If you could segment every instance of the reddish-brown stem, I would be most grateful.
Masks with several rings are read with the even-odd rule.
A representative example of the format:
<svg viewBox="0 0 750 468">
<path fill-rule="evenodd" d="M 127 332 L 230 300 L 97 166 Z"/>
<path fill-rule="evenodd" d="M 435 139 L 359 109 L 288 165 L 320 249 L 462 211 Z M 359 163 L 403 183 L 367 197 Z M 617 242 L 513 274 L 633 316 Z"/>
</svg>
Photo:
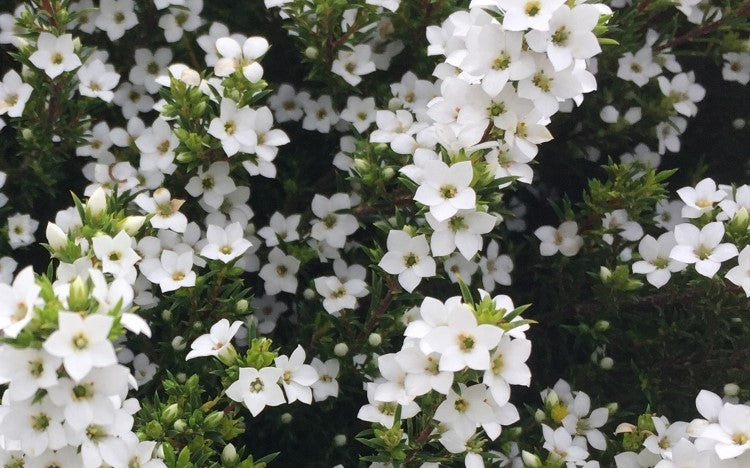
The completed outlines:
<svg viewBox="0 0 750 468">
<path fill-rule="evenodd" d="M 746 2 L 736 11 L 734 15 L 730 13 L 725 16 L 721 19 L 716 21 L 692 30 L 670 41 L 655 48 L 656 52 L 673 47 L 688 41 L 694 38 L 708 34 L 716 30 L 723 25 L 726 18 L 745 16 L 750 14 L 750 2 Z"/>
</svg>

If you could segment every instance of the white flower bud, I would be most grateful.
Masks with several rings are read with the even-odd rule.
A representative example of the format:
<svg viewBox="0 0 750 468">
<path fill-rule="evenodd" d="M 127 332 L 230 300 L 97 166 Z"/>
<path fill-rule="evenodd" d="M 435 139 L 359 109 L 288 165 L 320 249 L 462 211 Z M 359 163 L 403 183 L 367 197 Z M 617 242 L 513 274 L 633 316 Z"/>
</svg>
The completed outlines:
<svg viewBox="0 0 750 468">
<path fill-rule="evenodd" d="M 345 434 L 336 434 L 334 437 L 333 441 L 335 446 L 340 447 L 344 446 L 347 442 L 347 438 Z"/>
<path fill-rule="evenodd" d="M 307 301 L 315 299 L 316 295 L 315 291 L 314 291 L 310 288 L 306 288 L 303 292 L 303 296 Z"/>
<path fill-rule="evenodd" d="M 540 459 L 537 455 L 531 453 L 524 450 L 521 455 L 525 467 L 530 468 L 542 468 L 542 463 Z"/>
<path fill-rule="evenodd" d="M 745 120 L 741 118 L 736 118 L 732 123 L 733 127 L 738 130 L 745 128 L 746 122 Z"/>
<path fill-rule="evenodd" d="M 610 370 L 613 367 L 614 363 L 613 359 L 609 357 L 605 357 L 600 360 L 599 365 L 602 369 L 606 370 Z"/>
<path fill-rule="evenodd" d="M 180 383 L 185 383 L 185 382 L 187 379 L 187 377 L 185 373 L 180 373 L 176 374 L 176 380 Z"/>
<path fill-rule="evenodd" d="M 293 418 L 291 414 L 287 412 L 288 413 L 283 413 L 280 418 L 280 419 L 283 424 L 287 424 L 291 422 Z"/>
<path fill-rule="evenodd" d="M 316 47 L 312 46 L 310 46 L 305 49 L 305 55 L 308 59 L 312 60 L 318 57 L 319 53 L 319 51 Z"/>
<path fill-rule="evenodd" d="M 539 409 L 537 409 L 534 415 L 535 420 L 540 423 L 546 420 L 546 414 L 543 410 Z"/>
<path fill-rule="evenodd" d="M 104 212 L 106 208 L 106 194 L 103 188 L 100 186 L 93 192 L 86 204 L 89 211 L 93 216 L 97 216 Z"/>
<path fill-rule="evenodd" d="M 138 232 L 143 225 L 146 219 L 146 216 L 129 216 L 124 219 L 122 225 L 122 229 L 128 234 L 132 236 L 138 233 Z"/>
<path fill-rule="evenodd" d="M 67 236 L 63 230 L 58 226 L 55 223 L 49 222 L 46 229 L 46 235 L 48 243 L 53 250 L 58 250 L 65 246 L 68 240 Z"/>
<path fill-rule="evenodd" d="M 164 321 L 170 321 L 172 316 L 172 314 L 170 310 L 166 309 L 162 311 L 161 316 Z"/>
<path fill-rule="evenodd" d="M 221 460 L 223 464 L 228 465 L 232 465 L 238 461 L 238 456 L 235 448 L 233 444 L 229 443 L 223 448 L 221 455 Z"/>
<path fill-rule="evenodd" d="M 724 386 L 723 390 L 725 395 L 728 396 L 737 396 L 739 392 L 740 388 L 736 383 L 728 383 Z"/>
<path fill-rule="evenodd" d="M 186 343 L 185 339 L 181 336 L 177 336 L 172 339 L 171 344 L 172 348 L 176 351 L 181 351 L 185 349 L 186 347 Z"/>
<path fill-rule="evenodd" d="M 344 356 L 348 353 L 349 349 L 347 344 L 342 342 L 337 344 L 334 347 L 334 354 L 339 357 L 343 357 Z"/>
<path fill-rule="evenodd" d="M 603 332 L 609 329 L 610 325 L 609 321 L 604 320 L 600 320 L 595 323 L 594 328 L 596 330 L 600 332 Z"/>
<path fill-rule="evenodd" d="M 402 105 L 402 104 L 401 100 L 395 97 L 389 100 L 388 105 L 388 109 L 392 111 L 395 111 L 401 109 Z"/>
<path fill-rule="evenodd" d="M 382 338 L 380 334 L 376 333 L 371 333 L 368 338 L 368 343 L 372 346 L 378 346 L 382 343 Z"/>
</svg>

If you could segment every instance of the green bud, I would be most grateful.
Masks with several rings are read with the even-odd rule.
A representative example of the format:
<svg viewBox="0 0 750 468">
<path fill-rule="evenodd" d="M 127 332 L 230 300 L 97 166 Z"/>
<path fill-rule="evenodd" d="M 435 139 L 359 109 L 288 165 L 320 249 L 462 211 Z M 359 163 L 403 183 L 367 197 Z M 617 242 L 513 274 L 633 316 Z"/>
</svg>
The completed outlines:
<svg viewBox="0 0 750 468">
<path fill-rule="evenodd" d="M 221 362 L 227 366 L 231 366 L 237 362 L 238 354 L 236 350 L 233 345 L 229 343 L 222 349 L 221 349 L 217 355 L 217 357 Z"/>
<path fill-rule="evenodd" d="M 21 132 L 21 134 L 22 138 L 28 141 L 32 140 L 34 136 L 33 132 L 32 130 L 28 128 L 24 128 Z"/>
<path fill-rule="evenodd" d="M 594 328 L 596 331 L 603 332 L 609 329 L 610 325 L 609 321 L 604 320 L 600 320 L 595 323 Z"/>
<path fill-rule="evenodd" d="M 74 281 L 70 283 L 68 299 L 68 305 L 71 310 L 76 311 L 84 310 L 88 308 L 89 290 L 88 285 L 79 276 Z"/>
<path fill-rule="evenodd" d="M 244 313 L 248 310 L 249 306 L 248 300 L 244 299 L 239 299 L 235 305 L 235 308 L 236 312 L 240 313 Z"/>
<path fill-rule="evenodd" d="M 157 421 L 149 421 L 146 425 L 145 429 L 145 433 L 149 439 L 157 439 L 161 437 L 163 433 L 163 428 L 161 424 Z"/>
<path fill-rule="evenodd" d="M 305 55 L 308 59 L 313 60 L 317 58 L 319 54 L 319 50 L 315 47 L 314 46 L 310 46 L 305 49 Z"/>
<path fill-rule="evenodd" d="M 205 427 L 209 429 L 213 429 L 217 427 L 221 422 L 224 416 L 223 411 L 214 411 L 207 416 L 204 421 Z"/>
<path fill-rule="evenodd" d="M 348 353 L 349 349 L 348 345 L 346 343 L 340 342 L 335 345 L 333 351 L 336 356 L 341 357 L 345 356 Z"/>
<path fill-rule="evenodd" d="M 395 173 L 394 169 L 391 167 L 386 167 L 383 171 L 382 175 L 384 180 L 388 181 L 394 177 Z"/>
<path fill-rule="evenodd" d="M 371 333 L 368 338 L 368 343 L 372 346 L 379 346 L 382 342 L 382 338 L 380 334 L 376 333 Z"/>
<path fill-rule="evenodd" d="M 174 430 L 178 432 L 184 432 L 187 428 L 188 426 L 186 421 L 182 419 L 178 419 L 173 425 Z"/>
<path fill-rule="evenodd" d="M 546 420 L 547 416 L 545 412 L 541 409 L 537 409 L 534 415 L 534 419 L 538 422 L 540 423 Z"/>
<path fill-rule="evenodd" d="M 180 413 L 180 409 L 178 403 L 173 403 L 164 409 L 161 416 L 163 421 L 166 423 L 170 423 L 178 417 Z"/>
<path fill-rule="evenodd" d="M 608 404 L 607 403 L 606 407 L 610 415 L 612 415 L 616 413 L 619 409 L 619 406 L 617 402 L 612 402 Z"/>
</svg>

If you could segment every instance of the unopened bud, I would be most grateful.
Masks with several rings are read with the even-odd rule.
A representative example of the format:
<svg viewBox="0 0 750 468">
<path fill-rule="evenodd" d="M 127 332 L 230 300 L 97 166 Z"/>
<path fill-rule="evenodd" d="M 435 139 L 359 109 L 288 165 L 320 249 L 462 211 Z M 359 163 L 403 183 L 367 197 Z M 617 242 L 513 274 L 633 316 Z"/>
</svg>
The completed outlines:
<svg viewBox="0 0 750 468">
<path fill-rule="evenodd" d="M 521 455 L 523 462 L 525 467 L 530 468 L 541 468 L 542 464 L 541 459 L 536 455 L 531 453 L 524 450 Z"/>
<path fill-rule="evenodd" d="M 179 404 L 173 403 L 163 410 L 162 415 L 162 420 L 167 423 L 171 422 L 176 419 L 180 412 Z"/>
<path fill-rule="evenodd" d="M 208 429 L 213 429 L 217 427 L 221 422 L 224 416 L 224 411 L 214 411 L 207 416 L 204 421 L 205 425 Z"/>
<path fill-rule="evenodd" d="M 594 328 L 596 330 L 600 332 L 603 332 L 609 329 L 610 325 L 609 321 L 604 320 L 600 320 L 595 323 Z"/>
<path fill-rule="evenodd" d="M 221 455 L 221 459 L 222 463 L 226 465 L 230 465 L 235 464 L 238 460 L 238 456 L 235 448 L 233 444 L 229 443 L 223 448 Z"/>
<path fill-rule="evenodd" d="M 546 420 L 547 417 L 545 412 L 541 409 L 537 409 L 535 412 L 534 417 L 535 420 L 540 423 Z"/>
<path fill-rule="evenodd" d="M 62 248 L 67 244 L 68 240 L 67 236 L 63 230 L 58 226 L 55 223 L 49 222 L 46 229 L 46 235 L 48 243 L 53 250 L 58 250 Z"/>
<path fill-rule="evenodd" d="M 306 288 L 303 292 L 303 297 L 307 300 L 309 301 L 315 299 L 316 295 L 315 291 L 309 288 Z"/>
<path fill-rule="evenodd" d="M 342 342 L 337 344 L 334 347 L 334 354 L 337 356 L 342 357 L 346 355 L 348 353 L 349 349 L 347 344 Z"/>
<path fill-rule="evenodd" d="M 80 277 L 76 277 L 76 279 L 71 282 L 69 288 L 68 300 L 67 300 L 69 308 L 74 311 L 84 310 L 88 307 L 89 289 L 85 281 L 83 281 Z"/>
<path fill-rule="evenodd" d="M 376 333 L 371 333 L 368 338 L 368 343 L 372 346 L 378 346 L 382 343 L 382 338 L 380 334 Z"/>
<path fill-rule="evenodd" d="M 613 368 L 614 362 L 612 358 L 610 357 L 605 357 L 600 360 L 599 365 L 602 369 L 607 370 L 609 370 Z"/>
<path fill-rule="evenodd" d="M 127 234 L 132 236 L 138 233 L 138 232 L 143 225 L 146 219 L 146 216 L 128 216 L 123 220 L 122 224 L 122 228 Z"/>
<path fill-rule="evenodd" d="M 319 51 L 316 47 L 312 46 L 310 46 L 305 49 L 305 55 L 308 59 L 312 60 L 318 57 L 319 53 Z"/>
<path fill-rule="evenodd" d="M 170 321 L 172 316 L 172 314 L 170 310 L 166 309 L 162 311 L 161 316 L 164 321 Z"/>
<path fill-rule="evenodd" d="M 340 447 L 344 446 L 347 442 L 347 438 L 345 434 L 336 434 L 333 439 L 334 445 Z"/>
<path fill-rule="evenodd" d="M 105 211 L 106 207 L 106 194 L 103 188 L 100 186 L 93 192 L 88 201 L 86 205 L 91 215 L 98 216 Z"/>
<path fill-rule="evenodd" d="M 185 349 L 186 348 L 186 344 L 185 339 L 181 336 L 177 336 L 172 339 L 171 344 L 172 348 L 176 351 L 181 351 Z"/>
<path fill-rule="evenodd" d="M 612 415 L 616 413 L 619 409 L 619 404 L 616 402 L 612 402 L 608 404 L 607 403 L 606 407 L 610 415 Z"/>
<path fill-rule="evenodd" d="M 178 432 L 184 432 L 187 428 L 187 423 L 186 421 L 182 419 L 178 419 L 173 425 L 174 430 Z"/>
<path fill-rule="evenodd" d="M 249 302 L 245 299 L 241 299 L 239 300 L 238 300 L 235 306 L 235 310 L 239 313 L 243 313 L 247 311 L 249 306 Z"/>
<path fill-rule="evenodd" d="M 291 422 L 293 418 L 291 414 L 287 412 L 288 413 L 283 413 L 280 417 L 280 419 L 283 424 L 287 424 Z"/>
<path fill-rule="evenodd" d="M 736 383 L 728 383 L 724 386 L 723 390 L 725 395 L 728 396 L 737 396 L 739 392 L 740 388 Z"/>
</svg>

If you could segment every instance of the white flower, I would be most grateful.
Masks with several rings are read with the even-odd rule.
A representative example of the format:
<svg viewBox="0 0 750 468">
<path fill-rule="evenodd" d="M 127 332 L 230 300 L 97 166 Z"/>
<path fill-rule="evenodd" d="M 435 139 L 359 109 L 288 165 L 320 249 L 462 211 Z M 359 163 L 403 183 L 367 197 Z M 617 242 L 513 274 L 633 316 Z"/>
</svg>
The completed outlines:
<svg viewBox="0 0 750 468">
<path fill-rule="evenodd" d="M 168 123 L 163 118 L 157 118 L 154 122 L 152 126 L 146 129 L 135 139 L 135 143 L 141 153 L 140 160 L 140 171 L 152 171 L 157 170 L 165 174 L 171 174 L 175 171 L 176 166 L 173 162 L 176 156 L 174 151 L 179 144 L 179 140 Z"/>
<path fill-rule="evenodd" d="M 207 171 L 204 171 L 202 167 L 198 167 L 198 174 L 190 179 L 185 188 L 190 195 L 196 197 L 202 194 L 202 200 L 210 207 L 217 209 L 221 206 L 227 196 L 236 190 L 236 185 L 229 175 L 230 171 L 229 164 L 225 161 L 213 162 Z"/>
<path fill-rule="evenodd" d="M 531 352 L 531 341 L 524 338 L 513 339 L 508 335 L 504 335 L 490 357 L 490 367 L 484 371 L 483 383 L 487 385 L 496 404 L 501 406 L 506 404 L 510 397 L 510 385 L 517 385 L 530 386 L 531 372 L 525 363 Z"/>
<path fill-rule="evenodd" d="M 431 237 L 431 248 L 433 255 L 438 256 L 450 255 L 456 248 L 469 261 L 482 247 L 482 234 L 487 234 L 494 228 L 497 218 L 491 214 L 470 210 L 459 210 L 455 215 L 443 221 L 438 221 L 430 212 L 424 216 L 434 231 Z"/>
<path fill-rule="evenodd" d="M 549 29 L 545 31 L 534 30 L 527 33 L 525 37 L 531 49 L 537 52 L 546 53 L 555 70 L 563 70 L 572 64 L 575 59 L 588 59 L 601 52 L 601 48 L 595 35 L 592 31 L 597 25 L 600 14 L 599 10 L 596 6 L 588 4 L 582 4 L 570 8 L 565 4 L 555 10 L 549 22 Z"/>
<path fill-rule="evenodd" d="M 132 28 L 138 24 L 138 19 L 135 13 L 133 0 L 101 0 L 97 16 L 95 22 L 96 27 L 106 32 L 110 40 L 114 41 L 122 37 L 126 31 Z"/>
<path fill-rule="evenodd" d="M 115 276 L 128 276 L 133 274 L 132 270 L 135 264 L 141 257 L 133 250 L 131 237 L 124 231 L 121 231 L 113 238 L 107 235 L 101 235 L 93 238 L 92 242 L 95 255 L 102 263 L 102 268 L 103 272 L 112 274 Z"/>
<path fill-rule="evenodd" d="M 30 266 L 23 269 L 16 277 L 11 286 L 0 282 L 0 328 L 8 338 L 13 338 L 17 337 L 21 330 L 30 322 L 33 317 L 34 307 L 40 304 L 40 297 L 41 287 L 37 285 L 34 275 L 33 268 Z"/>
<path fill-rule="evenodd" d="M 21 349 L 5 346 L 0 353 L 0 383 L 8 384 L 8 398 L 12 401 L 21 401 L 31 398 L 40 388 L 45 389 L 56 385 L 58 381 L 57 371 L 63 361 L 59 358 L 51 355 L 44 350 L 31 348 Z"/>
<path fill-rule="evenodd" d="M 8 218 L 8 243 L 12 249 L 27 246 L 33 243 L 35 239 L 34 234 L 38 227 L 38 221 L 34 220 L 30 215 L 17 213 L 9 217 Z"/>
<path fill-rule="evenodd" d="M 711 222 L 701 229 L 691 224 L 681 224 L 675 227 L 675 237 L 677 244 L 670 252 L 670 258 L 688 264 L 695 264 L 696 271 L 701 275 L 711 278 L 719 270 L 721 263 L 738 255 L 737 247 L 730 243 L 720 243 L 725 233 L 724 225 L 719 222 Z"/>
<path fill-rule="evenodd" d="M 172 199 L 170 193 L 166 188 L 160 187 L 153 192 L 153 198 L 143 193 L 138 194 L 134 200 L 136 204 L 148 214 L 154 215 L 150 219 L 150 223 L 154 228 L 161 229 L 169 229 L 179 233 L 185 232 L 187 225 L 187 217 L 178 210 L 183 204 L 185 200 L 176 199 Z"/>
<path fill-rule="evenodd" d="M 338 213 L 338 211 L 350 209 L 352 205 L 350 196 L 343 193 L 337 193 L 328 198 L 318 194 L 313 197 L 311 208 L 313 212 L 319 219 L 313 220 L 312 223 L 311 236 L 315 239 L 323 241 L 335 248 L 340 248 L 344 247 L 346 241 L 346 237 L 354 233 L 359 227 L 357 220 L 353 215 L 349 214 Z"/>
<path fill-rule="evenodd" d="M 254 130 L 257 135 L 257 143 L 254 149 L 255 154 L 263 161 L 268 162 L 272 161 L 276 156 L 279 150 L 278 147 L 289 143 L 290 139 L 286 133 L 279 129 L 273 129 L 273 115 L 268 107 L 261 107 L 255 111 L 255 115 Z M 248 172 L 252 173 L 248 168 Z"/>
<path fill-rule="evenodd" d="M 32 86 L 23 82 L 21 77 L 15 70 L 10 70 L 3 76 L 3 80 L 0 83 L 0 115 L 6 113 L 10 117 L 20 117 L 33 90 Z"/>
<path fill-rule="evenodd" d="M 725 403 L 718 414 L 718 421 L 707 426 L 701 433 L 699 439 L 708 439 L 716 442 L 714 448 L 720 459 L 724 460 L 738 457 L 750 449 L 750 406 L 730 403 Z"/>
<path fill-rule="evenodd" d="M 629 241 L 638 241 L 643 235 L 643 229 L 640 224 L 634 221 L 630 221 L 627 211 L 623 209 L 619 209 L 611 212 L 605 213 L 602 223 L 604 229 L 610 231 L 616 231 L 623 238 Z M 611 245 L 614 240 L 613 234 L 607 233 L 602 236 L 604 241 Z"/>
<path fill-rule="evenodd" d="M 159 20 L 158 26 L 164 30 L 165 39 L 170 43 L 179 41 L 185 31 L 195 31 L 203 22 L 200 16 L 201 11 L 203 7 L 203 0 L 184 0 L 179 3 L 182 8 L 170 8 L 168 14 L 163 14 Z"/>
<path fill-rule="evenodd" d="M 475 316 L 466 305 L 453 308 L 447 318 L 446 325 L 440 326 L 430 331 L 423 340 L 430 348 L 441 355 L 439 366 L 440 371 L 460 371 L 467 367 L 477 370 L 487 370 L 491 367 L 490 351 L 498 345 L 503 334 L 503 330 L 493 325 L 485 324 L 478 324 Z"/>
<path fill-rule="evenodd" d="M 553 14 L 564 2 L 564 0 L 498 0 L 495 2 L 504 12 L 503 23 L 503 27 L 512 31 L 522 31 L 528 29 L 535 29 L 541 31 L 545 31 L 549 30 L 549 24 Z"/>
<path fill-rule="evenodd" d="M 387 240 L 387 251 L 377 265 L 389 274 L 398 275 L 399 282 L 406 291 L 412 292 L 424 277 L 434 276 L 436 272 L 436 265 L 434 260 L 429 254 L 429 248 L 424 234 L 412 238 L 406 231 L 390 230 Z"/>
<path fill-rule="evenodd" d="M 649 436 L 643 441 L 643 446 L 653 453 L 666 458 L 671 458 L 672 449 L 678 441 L 687 435 L 686 431 L 688 425 L 686 422 L 678 421 L 670 425 L 665 417 L 658 417 L 654 416 L 652 420 L 657 433 Z"/>
<path fill-rule="evenodd" d="M 216 40 L 216 49 L 221 57 L 217 62 L 215 66 L 215 71 L 216 75 L 221 77 L 228 76 L 238 70 L 241 70 L 246 79 L 253 83 L 259 81 L 263 75 L 263 67 L 258 63 L 258 59 L 264 55 L 269 48 L 269 43 L 264 37 L 251 37 L 245 40 L 241 48 L 235 39 L 228 37 L 224 37 Z"/>
<path fill-rule="evenodd" d="M 340 362 L 336 359 L 330 359 L 324 362 L 317 358 L 313 358 L 311 365 L 316 371 L 319 378 L 312 386 L 313 394 L 315 401 L 322 401 L 330 397 L 334 397 L 338 396 L 339 390 L 339 385 L 336 379 L 338 375 L 340 367 Z"/>
<path fill-rule="evenodd" d="M 459 394 L 451 390 L 444 401 L 438 407 L 434 416 L 435 420 L 445 424 L 450 429 L 465 439 L 473 435 L 478 425 L 494 421 L 494 414 L 491 408 L 485 401 L 487 394 L 487 386 L 480 384 L 469 386 L 459 383 Z"/>
<path fill-rule="evenodd" d="M 734 284 L 738 286 L 742 287 L 747 296 L 750 297 L 750 246 L 745 246 L 739 254 L 738 261 L 739 265 L 727 271 L 726 278 Z"/>
<path fill-rule="evenodd" d="M 263 227 L 258 231 L 258 235 L 264 239 L 267 246 L 272 247 L 279 245 L 279 241 L 288 242 L 299 240 L 298 226 L 302 215 L 297 214 L 284 217 L 280 212 L 275 212 L 271 217 L 269 221 L 269 226 Z"/>
<path fill-rule="evenodd" d="M 661 68 L 653 59 L 653 53 L 650 47 L 646 46 L 641 49 L 634 54 L 631 52 L 626 52 L 622 57 L 618 59 L 618 67 L 617 76 L 622 79 L 634 82 L 637 86 L 641 87 L 645 85 L 652 77 L 657 76 L 661 73 Z"/>
<path fill-rule="evenodd" d="M 250 411 L 253 416 L 257 416 L 266 406 L 277 406 L 286 402 L 281 388 L 278 383 L 283 373 L 283 370 L 273 367 L 267 367 L 259 370 L 254 368 L 239 368 L 239 379 L 229 386 L 226 391 L 226 395 L 234 401 L 243 402 Z"/>
<path fill-rule="evenodd" d="M 32 64 L 38 68 L 44 70 L 47 75 L 53 79 L 62 73 L 71 71 L 81 66 L 81 61 L 74 51 L 73 36 L 70 34 L 65 34 L 58 37 L 46 32 L 41 32 L 37 42 L 37 49 L 29 58 Z"/>
<path fill-rule="evenodd" d="M 361 279 L 357 278 L 347 279 L 343 281 L 336 276 L 329 276 L 327 277 L 319 277 L 314 280 L 315 287 L 319 294 L 324 297 L 323 304 L 326 311 L 332 314 L 336 314 L 344 309 L 354 309 L 357 303 L 356 299 L 367 294 L 367 284 Z"/>
<path fill-rule="evenodd" d="M 682 208 L 685 204 L 679 200 L 660 200 L 655 207 L 656 214 L 653 219 L 656 223 L 656 226 L 669 231 L 673 231 L 676 225 L 686 221 L 681 215 Z"/>
<path fill-rule="evenodd" d="M 110 366 L 117 362 L 113 345 L 108 339 L 108 335 L 114 321 L 111 316 L 96 314 L 89 315 L 83 318 L 76 313 L 60 312 L 58 316 L 59 329 L 50 335 L 43 344 L 43 348 L 52 355 L 63 359 L 63 366 L 70 377 L 75 381 L 79 381 L 87 375 L 93 368 Z"/>
<path fill-rule="evenodd" d="M 586 449 L 575 444 L 572 437 L 564 427 L 559 427 L 555 430 L 543 423 L 542 428 L 545 441 L 543 445 L 543 448 L 557 455 L 563 460 L 567 462 L 571 462 L 575 465 L 582 465 L 589 454 Z"/>
<path fill-rule="evenodd" d="M 196 273 L 192 271 L 193 263 L 193 251 L 190 250 L 180 253 L 175 252 L 171 250 L 164 250 L 161 255 L 161 259 L 151 258 L 143 260 L 140 265 L 140 269 L 149 280 L 153 283 L 159 284 L 162 292 L 168 292 L 176 290 L 183 287 L 191 287 L 195 285 L 196 277 Z"/>
<path fill-rule="evenodd" d="M 210 333 L 202 335 L 195 339 L 191 345 L 191 351 L 186 355 L 186 360 L 192 359 L 197 357 L 214 356 L 219 356 L 227 351 L 231 345 L 231 341 L 234 337 L 242 325 L 242 321 L 235 321 L 230 325 L 228 319 L 222 319 L 211 326 Z"/>
<path fill-rule="evenodd" d="M 583 245 L 583 238 L 578 235 L 578 226 L 576 222 L 572 221 L 565 221 L 557 229 L 551 226 L 543 226 L 537 229 L 534 233 L 536 237 L 540 239 L 540 253 L 544 256 L 550 256 L 555 255 L 558 251 L 565 256 L 575 256 Z"/>
<path fill-rule="evenodd" d="M 441 161 L 427 161 L 424 165 L 424 179 L 414 195 L 414 200 L 430 207 L 430 212 L 437 221 L 444 221 L 457 213 L 459 209 L 475 209 L 476 194 L 470 186 L 473 176 L 473 169 L 471 161 L 465 161 L 449 166 Z"/>
<path fill-rule="evenodd" d="M 705 88 L 695 83 L 694 72 L 676 74 L 670 82 L 666 77 L 660 76 L 658 79 L 659 86 L 663 94 L 669 98 L 676 111 L 686 116 L 690 117 L 696 115 L 697 111 L 697 107 L 694 103 L 701 101 L 705 96 Z"/>
<path fill-rule="evenodd" d="M 691 187 L 684 187 L 678 190 L 677 193 L 685 204 L 682 210 L 682 217 L 692 219 L 698 218 L 707 213 L 712 212 L 716 204 L 728 197 L 726 192 L 717 188 L 716 183 L 711 178 L 705 178 L 698 183 L 695 188 Z"/>
<path fill-rule="evenodd" d="M 213 119 L 210 124 L 208 129 L 208 133 L 220 140 L 223 148 L 227 156 L 232 156 L 239 152 L 250 153 L 254 153 L 258 139 L 254 129 L 255 125 L 256 114 L 254 110 L 249 107 L 238 108 L 236 103 L 230 99 L 224 98 L 221 102 L 220 116 Z"/>
<path fill-rule="evenodd" d="M 0 433 L 8 439 L 20 442 L 20 448 L 30 457 L 38 456 L 47 450 L 54 450 L 63 448 L 67 442 L 66 434 L 63 428 L 63 414 L 47 397 L 38 402 L 29 401 L 12 405 L 0 426 Z"/>
<path fill-rule="evenodd" d="M 312 401 L 312 392 L 311 387 L 318 379 L 318 375 L 316 371 L 312 366 L 304 364 L 305 357 L 305 352 L 303 348 L 298 345 L 289 357 L 282 355 L 278 356 L 274 361 L 276 367 L 282 371 L 280 382 L 283 388 L 289 404 L 298 400 L 309 405 Z"/>
<path fill-rule="evenodd" d="M 277 246 L 268 255 L 268 263 L 261 268 L 259 275 L 264 281 L 264 286 L 266 294 L 273 295 L 282 291 L 294 294 L 297 288 L 298 282 L 296 276 L 300 266 L 300 261 L 292 255 L 286 255 Z"/>
<path fill-rule="evenodd" d="M 114 96 L 113 90 L 118 84 L 120 77 L 118 73 L 109 70 L 100 60 L 95 60 L 81 67 L 77 72 L 77 76 L 80 82 L 79 87 L 79 91 L 83 96 L 96 97 L 101 99 L 106 102 L 111 102 Z"/>
<path fill-rule="evenodd" d="M 308 99 L 303 104 L 305 116 L 302 125 L 303 129 L 317 131 L 321 133 L 328 133 L 330 129 L 339 119 L 339 118 L 332 106 L 331 96 L 327 95 L 323 95 L 316 100 Z"/>
<path fill-rule="evenodd" d="M 332 62 L 332 72 L 342 76 L 350 85 L 355 86 L 359 84 L 362 80 L 361 75 L 369 74 L 376 70 L 375 64 L 371 59 L 372 50 L 368 44 L 358 44 L 350 50 L 343 49 L 339 50 L 337 59 Z"/>
<path fill-rule="evenodd" d="M 671 259 L 670 256 L 671 250 L 677 244 L 673 232 L 667 232 L 659 236 L 658 240 L 649 235 L 644 236 L 639 243 L 639 250 L 642 260 L 635 262 L 632 267 L 633 272 L 639 274 L 646 274 L 647 281 L 655 287 L 660 288 L 668 282 L 672 273 L 684 270 L 687 264 Z"/>
<path fill-rule="evenodd" d="M 671 152 L 679 152 L 681 144 L 679 137 L 686 130 L 687 122 L 683 117 L 672 117 L 667 121 L 659 123 L 655 128 L 656 133 L 658 140 L 658 153 L 663 154 L 668 150 Z"/>
<path fill-rule="evenodd" d="M 530 54 L 522 51 L 523 35 L 519 32 L 504 31 L 497 23 L 491 23 L 469 33 L 466 44 L 467 52 L 461 64 L 462 69 L 475 76 L 482 76 L 482 89 L 491 97 L 497 96 L 503 89 L 509 80 L 515 81 L 526 78 L 534 72 L 535 66 Z"/>
<path fill-rule="evenodd" d="M 368 404 L 361 407 L 358 412 L 357 417 L 363 421 L 374 422 L 389 428 L 393 426 L 395 417 L 396 410 L 400 403 L 389 401 L 382 401 L 377 398 L 378 390 L 388 382 L 380 384 L 370 382 L 366 384 Z M 411 401 L 401 405 L 401 419 L 406 419 L 414 416 L 421 410 L 415 402 Z"/>
<path fill-rule="evenodd" d="M 375 121 L 376 111 L 376 106 L 375 99 L 372 97 L 362 99 L 356 96 L 350 96 L 347 100 L 347 107 L 341 113 L 341 119 L 350 122 L 359 133 L 364 133 L 371 125 Z"/>
<path fill-rule="evenodd" d="M 465 258 L 460 253 L 456 252 L 443 261 L 443 268 L 452 283 L 457 283 L 460 277 L 465 283 L 470 283 L 471 278 L 480 266 L 476 262 Z"/>
<path fill-rule="evenodd" d="M 585 436 L 591 446 L 598 450 L 606 450 L 606 440 L 599 428 L 605 424 L 609 415 L 607 408 L 598 408 L 594 410 L 589 414 L 591 404 L 589 396 L 586 393 L 578 391 L 572 404 L 568 406 L 569 413 L 563 418 L 562 423 L 563 427 L 571 434 L 576 434 Z"/>
<path fill-rule="evenodd" d="M 509 256 L 504 254 L 502 255 L 499 254 L 499 246 L 497 242 L 493 240 L 488 243 L 486 256 L 480 258 L 479 262 L 479 266 L 482 272 L 482 284 L 484 289 L 489 292 L 492 292 L 497 284 L 508 286 L 512 283 L 510 273 L 514 267 L 513 262 Z"/>
<path fill-rule="evenodd" d="M 439 371 L 439 353 L 424 354 L 418 347 L 404 348 L 396 354 L 395 358 L 406 373 L 403 385 L 407 395 L 414 397 L 425 394 L 432 390 L 436 391 L 443 394 L 447 394 L 453 382 L 453 372 Z"/>
<path fill-rule="evenodd" d="M 251 245 L 250 241 L 244 238 L 244 233 L 242 227 L 239 222 L 234 222 L 223 229 L 219 226 L 213 225 L 208 226 L 206 235 L 207 243 L 202 249 L 200 255 L 207 258 L 221 261 L 227 263 L 241 256 Z"/>
<path fill-rule="evenodd" d="M 724 64 L 722 71 L 722 76 L 724 80 L 731 81 L 735 81 L 746 86 L 750 80 L 750 53 L 746 52 L 728 52 L 723 54 Z"/>
</svg>

